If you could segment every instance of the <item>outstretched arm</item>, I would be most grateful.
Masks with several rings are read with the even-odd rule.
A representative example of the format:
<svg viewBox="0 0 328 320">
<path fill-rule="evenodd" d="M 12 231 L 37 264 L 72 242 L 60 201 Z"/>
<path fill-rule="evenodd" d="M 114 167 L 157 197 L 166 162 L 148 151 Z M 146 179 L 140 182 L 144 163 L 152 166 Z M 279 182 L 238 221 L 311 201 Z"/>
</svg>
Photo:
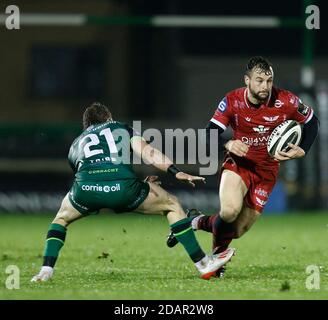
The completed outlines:
<svg viewBox="0 0 328 320">
<path fill-rule="evenodd" d="M 144 162 L 152 165 L 158 169 L 162 171 L 167 172 L 173 175 L 177 179 L 188 183 L 194 187 L 195 186 L 194 181 L 200 181 L 205 182 L 205 178 L 197 176 L 193 176 L 183 172 L 178 169 L 169 158 L 157 149 L 148 144 L 143 138 L 139 137 L 133 137 L 131 140 L 131 146 L 133 150 L 138 156 L 142 158 Z"/>
</svg>

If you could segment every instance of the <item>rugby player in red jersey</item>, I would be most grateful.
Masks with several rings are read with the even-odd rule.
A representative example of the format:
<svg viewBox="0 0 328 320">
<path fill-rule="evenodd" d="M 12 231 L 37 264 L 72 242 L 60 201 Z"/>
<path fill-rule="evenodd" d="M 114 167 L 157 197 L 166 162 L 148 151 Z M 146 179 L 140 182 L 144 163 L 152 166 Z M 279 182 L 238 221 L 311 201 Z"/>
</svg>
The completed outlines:
<svg viewBox="0 0 328 320">
<path fill-rule="evenodd" d="M 219 191 L 220 205 L 220 213 L 210 216 L 198 214 L 193 215 L 192 225 L 195 230 L 203 230 L 213 233 L 213 252 L 217 253 L 225 250 L 233 239 L 241 237 L 254 223 L 262 211 L 276 182 L 281 161 L 299 158 L 303 157 L 309 150 L 317 135 L 319 128 L 319 122 L 312 109 L 301 101 L 296 95 L 289 91 L 273 87 L 274 72 L 271 63 L 262 57 L 257 56 L 250 59 L 247 65 L 244 80 L 246 86 L 229 92 L 220 102 L 207 127 L 207 142 L 210 147 L 210 130 L 217 130 L 219 134 L 219 143 L 225 151 L 225 155 L 222 166 Z M 280 152 L 276 158 L 272 158 L 267 151 L 268 138 L 275 127 L 289 119 L 298 121 L 303 127 L 302 139 L 299 146 L 289 144 L 290 150 L 286 152 Z M 232 140 L 226 141 L 220 136 L 229 125 L 232 129 L 233 136 Z M 171 232 L 167 242 L 168 246 L 173 247 L 176 242 Z"/>
</svg>

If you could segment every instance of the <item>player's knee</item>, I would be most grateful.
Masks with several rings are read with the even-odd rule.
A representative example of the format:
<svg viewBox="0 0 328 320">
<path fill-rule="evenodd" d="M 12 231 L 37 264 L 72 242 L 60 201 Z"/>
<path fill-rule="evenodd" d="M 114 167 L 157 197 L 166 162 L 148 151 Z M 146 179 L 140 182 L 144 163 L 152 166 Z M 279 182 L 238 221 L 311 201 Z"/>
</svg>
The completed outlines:
<svg viewBox="0 0 328 320">
<path fill-rule="evenodd" d="M 181 206 L 177 197 L 171 194 L 169 194 L 168 197 L 167 202 L 167 206 L 173 211 L 178 211 L 179 207 L 181 207 Z"/>
<path fill-rule="evenodd" d="M 220 213 L 221 218 L 226 222 L 228 222 L 229 223 L 234 221 L 238 216 L 240 212 L 240 211 L 239 207 L 232 205 L 224 205 L 226 206 L 222 206 Z"/>
<path fill-rule="evenodd" d="M 182 219 L 186 217 L 186 215 L 183 210 L 181 205 L 177 197 L 171 194 L 169 194 L 168 201 L 168 211 L 173 213 L 177 219 Z"/>
<path fill-rule="evenodd" d="M 59 224 L 65 227 L 67 227 L 72 221 L 71 217 L 70 217 L 69 213 L 64 211 L 65 212 L 60 212 L 58 213 L 53 221 L 53 223 Z"/>
<path fill-rule="evenodd" d="M 69 223 L 70 222 L 66 221 L 63 217 L 55 217 L 55 218 L 52 222 L 52 223 L 57 224 L 59 224 L 63 226 L 63 227 L 67 227 Z"/>
</svg>

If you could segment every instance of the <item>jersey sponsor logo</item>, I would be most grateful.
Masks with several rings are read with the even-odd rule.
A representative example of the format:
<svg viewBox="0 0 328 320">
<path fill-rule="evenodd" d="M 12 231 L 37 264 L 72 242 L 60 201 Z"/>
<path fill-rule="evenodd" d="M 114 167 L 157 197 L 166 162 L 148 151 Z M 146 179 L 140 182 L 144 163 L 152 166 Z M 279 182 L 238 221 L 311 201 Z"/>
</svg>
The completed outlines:
<svg viewBox="0 0 328 320">
<path fill-rule="evenodd" d="M 279 114 L 278 116 L 270 117 L 263 116 L 263 119 L 268 122 L 272 122 L 276 121 L 279 117 Z"/>
<path fill-rule="evenodd" d="M 256 202 L 261 206 L 263 207 L 263 205 L 264 207 L 267 201 L 262 200 L 257 197 L 254 198 L 256 198 Z"/>
<path fill-rule="evenodd" d="M 250 146 L 266 146 L 268 142 L 269 136 L 269 135 L 265 136 L 255 138 L 243 136 L 241 139 L 242 142 Z"/>
<path fill-rule="evenodd" d="M 268 127 L 266 127 L 262 125 L 258 125 L 257 127 L 253 127 L 253 130 L 258 133 L 261 134 L 263 134 L 267 132 L 270 128 Z"/>
<path fill-rule="evenodd" d="M 248 122 L 252 121 L 251 120 L 251 118 L 249 117 L 245 117 L 245 120 Z"/>
<path fill-rule="evenodd" d="M 295 104 L 295 98 L 296 97 L 292 96 L 289 101 L 291 104 Z"/>
<path fill-rule="evenodd" d="M 300 98 L 298 104 L 298 108 L 297 110 L 301 115 L 306 116 L 307 116 L 310 110 L 310 107 L 304 104 L 303 103 Z"/>
<path fill-rule="evenodd" d="M 268 196 L 268 192 L 265 190 L 261 188 L 257 188 L 255 191 L 255 195 L 256 194 L 260 196 L 265 197 L 267 198 Z"/>
<path fill-rule="evenodd" d="M 119 169 L 117 168 L 109 168 L 107 169 L 100 169 L 92 170 L 88 171 L 88 174 L 96 174 L 111 173 L 115 173 L 119 172 Z"/>
<path fill-rule="evenodd" d="M 223 113 L 223 111 L 224 113 L 227 107 L 227 101 L 226 97 L 224 97 L 219 104 L 217 108 L 217 110 L 218 110 Z"/>
<path fill-rule="evenodd" d="M 275 107 L 278 108 L 282 107 L 284 104 L 282 101 L 277 99 L 274 104 Z"/>
<path fill-rule="evenodd" d="M 112 192 L 116 192 L 121 190 L 120 185 L 118 182 L 116 185 L 112 186 L 99 186 L 98 184 L 94 185 L 82 185 L 82 190 L 85 191 L 89 191 L 106 192 L 104 193 Z"/>
</svg>

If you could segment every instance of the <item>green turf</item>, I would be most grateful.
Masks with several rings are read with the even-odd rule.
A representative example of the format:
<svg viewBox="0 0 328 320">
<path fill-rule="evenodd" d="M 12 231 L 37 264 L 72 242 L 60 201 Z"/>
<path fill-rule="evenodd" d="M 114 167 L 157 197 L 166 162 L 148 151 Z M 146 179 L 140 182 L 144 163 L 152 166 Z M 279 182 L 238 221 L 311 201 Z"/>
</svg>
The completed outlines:
<svg viewBox="0 0 328 320">
<path fill-rule="evenodd" d="M 328 299 L 328 252 L 327 248 L 328 228 L 328 213 L 314 213 L 310 214 L 298 214 L 263 216 L 249 232 L 240 239 L 234 241 L 233 245 L 237 248 L 237 254 L 229 264 L 226 276 L 222 279 L 213 279 L 206 281 L 199 279 L 195 268 L 180 245 L 171 250 L 165 246 L 167 223 L 165 217 L 153 217 L 129 214 L 123 215 L 103 214 L 86 218 L 75 223 L 69 227 L 65 245 L 62 249 L 53 280 L 46 283 L 30 283 L 30 279 L 39 269 L 42 259 L 44 240 L 52 215 L 34 215 L 0 214 L 0 299 L 216 299 Z M 20 270 L 20 290 L 6 290 L 5 282 L 8 275 L 5 271 L 8 265 L 17 265 Z M 306 270 L 307 265 L 317 265 L 320 269 L 320 290 L 308 290 L 305 285 L 307 276 Z M 209 250 L 211 242 L 211 235 L 204 232 L 197 232 L 197 236 L 204 248 Z"/>
</svg>

